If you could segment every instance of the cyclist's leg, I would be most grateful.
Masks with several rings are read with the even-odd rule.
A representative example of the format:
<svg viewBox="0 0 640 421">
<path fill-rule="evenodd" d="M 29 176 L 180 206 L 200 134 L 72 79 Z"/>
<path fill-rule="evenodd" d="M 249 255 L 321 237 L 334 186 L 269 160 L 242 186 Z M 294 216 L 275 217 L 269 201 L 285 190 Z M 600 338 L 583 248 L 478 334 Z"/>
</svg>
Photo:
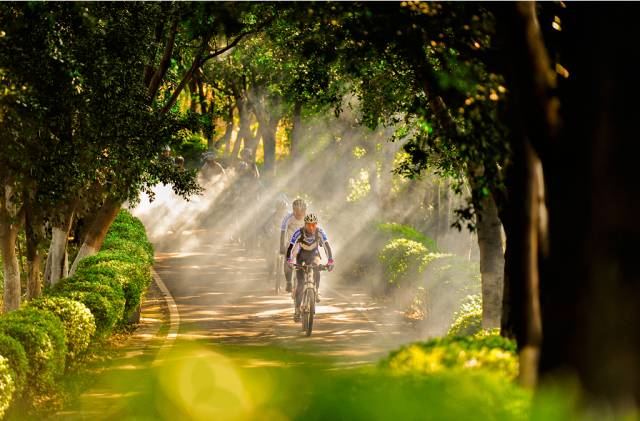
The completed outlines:
<svg viewBox="0 0 640 421">
<path fill-rule="evenodd" d="M 320 271 L 318 270 L 314 270 L 314 279 L 317 291 L 319 290 L 320 278 Z M 318 265 L 321 263 L 321 258 L 319 254 L 320 253 L 316 253 L 313 258 L 313 264 Z"/>
<path fill-rule="evenodd" d="M 304 272 L 300 270 L 296 270 L 296 286 L 295 295 L 296 309 L 299 309 L 300 304 L 302 300 L 302 296 L 304 288 Z M 302 255 L 303 254 L 299 253 L 296 259 L 297 264 L 301 264 L 304 260 Z"/>
<path fill-rule="evenodd" d="M 285 260 L 283 264 L 284 275 L 286 283 L 286 291 L 289 292 L 291 291 L 292 270 L 289 266 Z"/>
</svg>

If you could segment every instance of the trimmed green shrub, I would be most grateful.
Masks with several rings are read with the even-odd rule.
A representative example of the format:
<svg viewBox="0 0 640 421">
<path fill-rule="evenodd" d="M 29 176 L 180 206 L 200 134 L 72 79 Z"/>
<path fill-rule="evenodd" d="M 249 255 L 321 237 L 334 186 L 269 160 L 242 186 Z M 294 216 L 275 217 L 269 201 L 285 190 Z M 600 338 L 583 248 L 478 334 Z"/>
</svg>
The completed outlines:
<svg viewBox="0 0 640 421">
<path fill-rule="evenodd" d="M 103 246 L 103 249 L 96 255 L 85 258 L 80 262 L 79 267 L 89 266 L 107 260 L 119 260 L 142 264 L 151 266 L 153 263 L 153 254 L 149 254 L 147 249 L 146 249 L 141 245 L 125 239 L 115 238 L 109 242 L 108 247 Z"/>
<path fill-rule="evenodd" d="M 18 393 L 23 390 L 26 381 L 29 368 L 27 357 L 25 350 L 21 343 L 15 339 L 0 332 L 0 355 L 6 358 L 12 371 L 15 389 Z"/>
<path fill-rule="evenodd" d="M 35 299 L 29 302 L 29 306 L 49 311 L 59 318 L 64 326 L 66 343 L 68 350 L 67 357 L 67 361 L 71 361 L 83 353 L 88 347 L 92 337 L 96 330 L 96 326 L 93 314 L 85 305 L 78 301 L 60 296 L 48 296 Z"/>
<path fill-rule="evenodd" d="M 400 238 L 417 242 L 426 247 L 429 251 L 436 252 L 438 249 L 435 241 L 410 226 L 396 223 L 380 223 L 375 226 L 379 231 L 386 234 L 394 239 Z"/>
<path fill-rule="evenodd" d="M 118 281 L 107 276 L 93 275 L 85 277 L 78 273 L 78 277 L 74 276 L 64 280 L 57 285 L 52 292 L 53 295 L 64 296 L 82 303 L 90 310 L 94 317 L 96 329 L 95 333 L 97 338 L 102 339 L 110 334 L 115 326 L 122 318 L 124 311 L 125 302 L 123 289 Z"/>
<path fill-rule="evenodd" d="M 93 315 L 96 328 L 94 338 L 99 339 L 103 339 L 112 333 L 113 329 L 117 322 L 117 312 L 107 298 L 96 292 L 79 291 L 69 290 L 67 291 L 58 291 L 57 294 L 79 302 L 85 305 Z"/>
<path fill-rule="evenodd" d="M 379 258 L 384 267 L 387 283 L 389 288 L 399 288 L 407 284 L 411 284 L 417 281 L 416 275 L 422 273 L 430 262 L 444 255 L 432 253 L 421 243 L 403 238 L 394 239 L 387 243 L 380 253 Z"/>
<path fill-rule="evenodd" d="M 64 328 L 61 322 L 51 313 L 43 310 L 32 308 L 22 308 L 7 314 L 0 319 L 0 332 L 19 341 L 25 350 L 29 364 L 29 370 L 27 378 L 27 390 L 29 394 L 48 390 L 53 385 L 54 379 L 64 372 L 66 349 L 64 334 Z"/>
<path fill-rule="evenodd" d="M 447 337 L 411 344 L 393 352 L 380 364 L 398 373 L 419 373 L 428 374 L 440 372 L 446 370 L 487 370 L 504 376 L 509 379 L 514 379 L 518 373 L 518 362 L 515 342 L 497 335 L 486 335 L 477 337 Z"/>
<path fill-rule="evenodd" d="M 8 359 L 0 355 L 0 418 L 2 418 L 12 401 L 15 390 L 15 384 L 13 376 L 13 372 L 10 366 Z"/>
<path fill-rule="evenodd" d="M 132 314 L 134 313 L 140 304 L 142 295 L 150 283 L 151 277 L 150 266 L 139 262 L 123 260 L 107 260 L 99 259 L 92 266 L 84 267 L 78 270 L 74 276 L 79 278 L 84 279 L 106 283 L 113 282 L 117 282 L 123 293 L 125 300 L 125 304 L 122 321 L 127 322 Z"/>
<path fill-rule="evenodd" d="M 460 310 L 454 314 L 454 321 L 447 334 L 450 336 L 468 336 L 478 334 L 482 329 L 482 301 L 480 295 L 476 295 L 467 297 L 466 301 L 461 306 Z"/>
<path fill-rule="evenodd" d="M 110 246 L 113 241 L 118 240 L 127 240 L 132 242 L 141 246 L 146 250 L 148 255 L 153 256 L 153 247 L 147 238 L 145 228 L 141 221 L 131 215 L 131 213 L 126 210 L 121 210 L 112 224 L 105 238 L 104 247 L 105 245 Z"/>
<path fill-rule="evenodd" d="M 115 320 L 118 321 L 122 318 L 125 303 L 124 292 L 121 283 L 116 279 L 111 278 L 107 276 L 95 274 L 84 274 L 80 273 L 59 283 L 56 288 L 61 291 L 72 292 L 95 292 L 106 298 L 112 306 L 115 313 Z"/>
</svg>

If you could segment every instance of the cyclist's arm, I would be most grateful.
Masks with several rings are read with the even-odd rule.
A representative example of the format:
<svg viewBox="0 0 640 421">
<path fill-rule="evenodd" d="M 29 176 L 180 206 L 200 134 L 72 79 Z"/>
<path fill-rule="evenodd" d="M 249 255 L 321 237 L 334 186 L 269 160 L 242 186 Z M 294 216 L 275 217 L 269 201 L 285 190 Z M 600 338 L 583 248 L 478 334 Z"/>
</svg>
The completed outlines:
<svg viewBox="0 0 640 421">
<path fill-rule="evenodd" d="M 282 219 L 280 230 L 281 228 L 280 243 L 280 250 L 281 254 L 285 254 L 285 246 L 286 242 L 285 237 L 287 226 L 290 219 L 293 215 L 293 213 L 289 213 Z"/>
<path fill-rule="evenodd" d="M 287 260 L 291 259 L 292 253 L 291 253 L 294 247 L 298 241 L 300 237 L 300 230 L 297 230 L 293 235 L 289 244 L 288 249 L 287 247 L 286 258 Z"/>
<path fill-rule="evenodd" d="M 333 260 L 331 247 L 330 246 L 328 240 L 328 238 L 326 234 L 322 228 L 318 228 L 321 240 L 321 243 L 326 252 L 328 260 Z"/>
<path fill-rule="evenodd" d="M 286 231 L 282 230 L 280 236 L 280 254 L 285 254 L 285 250 L 284 246 L 285 242 L 285 232 Z"/>
<path fill-rule="evenodd" d="M 324 242 L 324 248 L 327 255 L 327 259 L 329 260 L 333 260 L 331 247 L 330 246 L 328 242 Z"/>
</svg>

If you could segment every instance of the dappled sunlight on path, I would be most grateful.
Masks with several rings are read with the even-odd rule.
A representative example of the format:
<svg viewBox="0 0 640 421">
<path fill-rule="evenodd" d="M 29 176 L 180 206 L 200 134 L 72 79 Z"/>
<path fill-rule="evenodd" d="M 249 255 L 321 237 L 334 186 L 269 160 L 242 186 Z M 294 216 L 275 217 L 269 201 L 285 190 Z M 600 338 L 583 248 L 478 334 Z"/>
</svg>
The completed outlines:
<svg viewBox="0 0 640 421">
<path fill-rule="evenodd" d="M 293 306 L 289 293 L 274 294 L 273 282 L 268 279 L 265 261 L 232 244 L 217 244 L 212 241 L 220 236 L 200 230 L 198 240 L 190 243 L 200 245 L 184 253 L 171 250 L 171 241 L 164 240 L 164 250 L 157 253 L 155 267 L 174 297 L 181 316 L 180 341 L 205 340 L 209 343 L 219 345 L 265 346 L 281 348 L 289 352 L 309 353 L 315 356 L 329 358 L 339 364 L 361 364 L 374 362 L 390 350 L 406 342 L 418 339 L 418 333 L 405 323 L 400 312 L 372 300 L 360 286 L 341 284 L 331 274 L 323 273 L 320 290 L 322 301 L 318 304 L 312 337 L 303 336 L 299 323 L 293 323 Z"/>
</svg>

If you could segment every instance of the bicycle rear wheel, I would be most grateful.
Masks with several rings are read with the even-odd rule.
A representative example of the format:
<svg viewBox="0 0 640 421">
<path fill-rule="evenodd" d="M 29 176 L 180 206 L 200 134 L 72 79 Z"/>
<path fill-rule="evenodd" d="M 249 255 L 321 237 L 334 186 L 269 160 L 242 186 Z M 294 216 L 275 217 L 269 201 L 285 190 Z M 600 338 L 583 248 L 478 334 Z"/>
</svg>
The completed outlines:
<svg viewBox="0 0 640 421">
<path fill-rule="evenodd" d="M 278 256 L 276 257 L 275 272 L 275 294 L 278 295 L 281 291 L 281 287 L 282 277 L 284 276 L 282 268 L 283 264 L 283 260 L 278 253 Z"/>
</svg>

